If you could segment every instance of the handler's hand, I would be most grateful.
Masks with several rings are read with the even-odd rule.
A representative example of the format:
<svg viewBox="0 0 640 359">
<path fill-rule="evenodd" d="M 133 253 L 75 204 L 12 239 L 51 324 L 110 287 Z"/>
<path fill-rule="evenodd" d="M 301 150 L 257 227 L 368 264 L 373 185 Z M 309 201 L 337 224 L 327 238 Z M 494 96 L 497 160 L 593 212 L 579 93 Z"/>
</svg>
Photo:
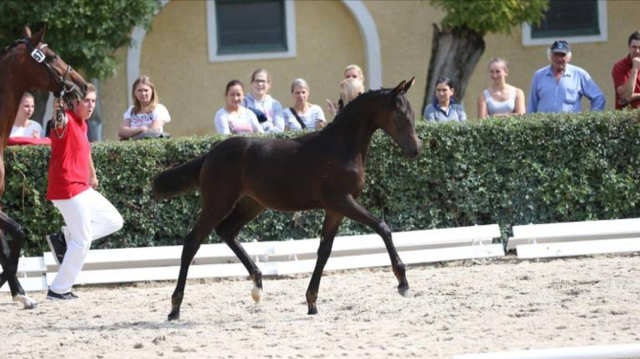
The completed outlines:
<svg viewBox="0 0 640 359">
<path fill-rule="evenodd" d="M 98 182 L 97 177 L 91 177 L 89 181 L 90 186 L 95 190 L 98 186 Z"/>
</svg>

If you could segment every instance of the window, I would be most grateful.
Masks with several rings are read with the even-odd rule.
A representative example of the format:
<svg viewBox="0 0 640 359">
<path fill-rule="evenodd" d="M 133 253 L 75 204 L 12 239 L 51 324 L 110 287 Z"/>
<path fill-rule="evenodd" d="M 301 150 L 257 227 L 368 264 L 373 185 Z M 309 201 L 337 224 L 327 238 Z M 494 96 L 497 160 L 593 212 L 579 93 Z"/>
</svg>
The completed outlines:
<svg viewBox="0 0 640 359">
<path fill-rule="evenodd" d="M 207 4 L 207 11 L 210 61 L 228 61 L 254 59 L 295 57 L 295 25 L 293 1 L 277 0 L 209 0 Z"/>
<path fill-rule="evenodd" d="M 560 39 L 566 40 L 570 43 L 594 42 L 607 40 L 606 0 L 584 0 L 580 2 L 580 6 L 576 6 L 576 2 L 571 0 L 550 0 L 549 5 L 549 9 L 539 25 L 531 25 L 525 24 L 523 27 L 523 41 L 524 45 L 549 45 L 553 40 Z"/>
</svg>

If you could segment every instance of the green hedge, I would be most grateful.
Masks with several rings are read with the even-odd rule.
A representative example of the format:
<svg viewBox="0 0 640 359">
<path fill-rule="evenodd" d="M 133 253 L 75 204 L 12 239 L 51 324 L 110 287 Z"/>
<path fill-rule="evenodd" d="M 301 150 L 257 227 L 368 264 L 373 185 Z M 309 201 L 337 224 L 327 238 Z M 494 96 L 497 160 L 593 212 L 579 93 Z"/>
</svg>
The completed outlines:
<svg viewBox="0 0 640 359">
<path fill-rule="evenodd" d="M 580 115 L 540 115 L 462 123 L 428 124 L 421 121 L 416 131 L 424 142 L 422 154 L 415 160 L 404 159 L 399 148 L 380 132 L 374 137 L 367 166 L 366 189 L 359 201 L 377 216 L 383 216 L 393 231 L 464 226 L 478 224 L 499 223 L 507 236 L 511 225 L 521 224 L 640 217 L 640 113 L 628 112 L 587 113 Z M 125 220 L 124 230 L 96 242 L 93 248 L 154 246 L 178 244 L 194 223 L 199 211 L 199 195 L 195 193 L 169 200 L 157 201 L 150 196 L 150 182 L 153 175 L 165 168 L 182 163 L 205 152 L 224 137 L 209 136 L 161 140 L 97 143 L 92 148 L 102 193 L 119 209 Z M 5 211 L 23 226 L 28 238 L 26 245 L 26 255 L 39 255 L 46 247 L 43 235 L 56 231 L 62 223 L 61 216 L 45 198 L 47 182 L 47 168 L 50 151 L 49 147 L 12 147 L 6 151 L 7 189 L 2 199 Z M 268 211 L 245 227 L 240 236 L 241 240 L 280 240 L 316 237 L 319 233 L 324 212 L 314 211 L 297 214 Z M 369 232 L 368 228 L 346 220 L 340 228 L 341 235 Z M 213 234 L 210 241 L 216 242 L 220 239 Z"/>
</svg>

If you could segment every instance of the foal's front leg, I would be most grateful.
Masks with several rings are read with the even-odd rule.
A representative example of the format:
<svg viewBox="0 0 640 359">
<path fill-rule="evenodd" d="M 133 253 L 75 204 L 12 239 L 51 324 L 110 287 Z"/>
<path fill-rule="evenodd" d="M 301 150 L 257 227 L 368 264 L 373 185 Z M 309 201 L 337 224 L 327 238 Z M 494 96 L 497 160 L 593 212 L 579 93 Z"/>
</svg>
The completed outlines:
<svg viewBox="0 0 640 359">
<path fill-rule="evenodd" d="M 382 237 L 390 257 L 393 271 L 398 281 L 398 292 L 405 297 L 409 294 L 409 286 L 406 277 L 406 270 L 405 266 L 401 260 L 393 243 L 391 231 L 386 223 L 373 215 L 364 208 L 351 196 L 347 196 L 339 198 L 331 202 L 331 209 L 349 218 L 373 229 L 376 233 Z"/>
</svg>

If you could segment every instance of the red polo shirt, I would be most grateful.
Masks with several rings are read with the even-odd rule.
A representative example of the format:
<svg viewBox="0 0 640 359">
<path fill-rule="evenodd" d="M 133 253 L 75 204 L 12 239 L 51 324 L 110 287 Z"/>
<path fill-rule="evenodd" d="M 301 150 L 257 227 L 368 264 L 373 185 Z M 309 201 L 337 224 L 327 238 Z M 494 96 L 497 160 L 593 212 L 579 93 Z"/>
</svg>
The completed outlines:
<svg viewBox="0 0 640 359">
<path fill-rule="evenodd" d="M 638 108 L 640 105 L 640 100 L 633 101 L 629 104 L 625 105 L 620 104 L 620 98 L 617 92 L 617 88 L 624 85 L 627 81 L 630 75 L 632 67 L 632 61 L 629 55 L 625 57 L 625 58 L 617 62 L 614 66 L 612 71 L 612 75 L 614 84 L 615 100 L 615 109 L 621 109 L 629 105 L 633 108 Z M 636 80 L 636 84 L 633 92 L 636 93 L 640 92 L 640 71 Z"/>
<path fill-rule="evenodd" d="M 86 121 L 80 118 L 72 111 L 66 111 L 68 122 L 64 134 L 61 129 L 53 127 L 51 135 L 51 143 L 52 151 L 48 173 L 49 174 L 47 200 L 62 200 L 69 199 L 90 188 L 89 182 L 91 149 L 87 136 L 87 125 Z"/>
</svg>

